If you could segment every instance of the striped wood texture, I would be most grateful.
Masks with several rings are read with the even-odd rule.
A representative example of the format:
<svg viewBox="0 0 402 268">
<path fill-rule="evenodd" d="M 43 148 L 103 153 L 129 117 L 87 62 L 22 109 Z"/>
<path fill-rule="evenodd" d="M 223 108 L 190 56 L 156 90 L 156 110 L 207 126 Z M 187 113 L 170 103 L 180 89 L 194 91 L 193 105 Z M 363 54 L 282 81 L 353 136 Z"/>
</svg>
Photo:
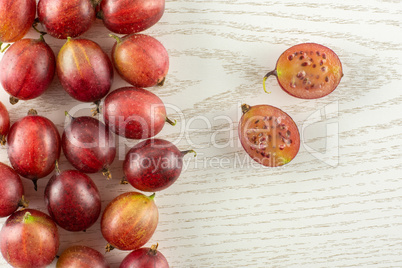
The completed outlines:
<svg viewBox="0 0 402 268">
<path fill-rule="evenodd" d="M 160 22 L 144 32 L 163 42 L 170 55 L 170 69 L 164 86 L 150 89 L 166 103 L 170 117 L 178 120 L 176 127 L 166 126 L 158 137 L 175 142 L 180 149 L 196 149 L 197 158 L 185 156 L 185 169 L 175 185 L 155 195 L 160 215 L 158 228 L 148 245 L 158 242 L 160 251 L 167 257 L 172 268 L 202 267 L 402 267 L 402 116 L 402 4 L 400 0 L 317 1 L 284 0 L 279 1 L 245 0 L 167 0 L 165 13 Z M 301 42 L 316 42 L 332 48 L 342 60 L 345 75 L 337 89 L 326 97 L 315 100 L 302 100 L 290 96 L 280 89 L 275 79 L 266 81 L 271 94 L 263 93 L 261 77 L 274 68 L 279 55 L 288 47 Z M 245 154 L 238 141 L 237 127 L 241 103 L 274 105 L 287 112 L 296 122 L 303 137 L 299 155 L 288 165 L 278 168 L 263 168 L 253 163 Z M 52 87 L 38 99 L 10 106 L 6 92 L 0 89 L 0 100 L 6 104 L 13 122 L 24 116 L 31 107 L 55 122 L 61 134 L 64 126 L 64 110 L 88 116 L 90 106 L 76 101 L 66 94 L 55 77 Z M 114 178 L 108 182 L 99 174 L 90 175 L 101 191 L 103 208 L 116 196 L 134 188 L 119 184 L 123 155 L 137 142 L 119 139 L 118 155 L 111 169 Z M 107 242 L 101 237 L 99 221 L 84 233 L 71 233 L 60 229 L 61 241 L 59 254 L 72 244 L 88 245 L 102 252 Z M 109 55 L 114 42 L 99 19 L 83 37 L 98 42 Z M 43 199 L 47 178 L 39 180 L 38 192 L 34 192 L 30 181 L 23 179 L 29 206 L 46 212 Z M 127 253 L 115 250 L 105 255 L 112 267 L 116 268 Z M 46 36 L 46 39 L 56 54 L 65 41 Z M 8 163 L 6 146 L 0 149 L 0 161 Z M 128 85 L 117 76 L 112 89 Z M 70 169 L 70 165 L 62 155 L 60 169 Z M 26 37 L 38 37 L 33 29 Z M 0 267 L 9 267 L 1 257 Z"/>
</svg>

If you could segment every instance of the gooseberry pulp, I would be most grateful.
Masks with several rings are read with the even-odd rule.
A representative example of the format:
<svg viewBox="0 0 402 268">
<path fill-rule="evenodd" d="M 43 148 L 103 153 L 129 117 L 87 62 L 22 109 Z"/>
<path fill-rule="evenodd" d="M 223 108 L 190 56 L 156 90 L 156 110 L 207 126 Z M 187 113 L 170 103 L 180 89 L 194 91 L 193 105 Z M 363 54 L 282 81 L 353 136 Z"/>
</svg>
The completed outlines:
<svg viewBox="0 0 402 268">
<path fill-rule="evenodd" d="M 242 145 L 245 150 L 250 157 L 257 162 L 265 166 L 272 167 L 281 166 L 288 163 L 295 158 L 299 150 L 300 144 L 300 136 L 297 126 L 290 116 L 278 108 L 268 105 L 262 105 L 250 106 L 243 103 L 242 108 L 243 114 L 240 120 L 238 130 L 239 138 Z"/>
<path fill-rule="evenodd" d="M 76 170 L 67 170 L 60 173 L 58 172 L 50 179 L 45 189 L 45 203 L 49 213 L 53 220 L 61 227 L 69 231 L 83 231 L 87 229 L 95 223 L 99 216 L 101 211 L 101 200 L 99 191 L 95 184 L 89 176 Z"/>
<path fill-rule="evenodd" d="M 101 122 L 97 119 L 90 116 L 74 117 L 67 115 L 72 118 L 70 124 L 65 129 L 62 135 L 62 140 L 61 142 L 64 154 L 69 162 L 78 170 L 85 173 L 94 173 L 102 171 L 105 176 L 110 179 L 112 174 L 109 171 L 109 166 L 113 163 L 116 154 L 116 150 L 114 138 L 114 134 Z"/>
<path fill-rule="evenodd" d="M 24 117 L 15 122 L 11 127 L 7 138 L 8 148 L 8 155 L 11 165 L 17 173 L 26 178 L 31 179 L 34 183 L 35 191 L 37 188 L 36 183 L 38 179 L 42 178 L 48 175 L 54 170 L 56 161 L 58 160 L 61 152 L 61 140 L 60 135 L 55 125 L 48 119 L 38 115 L 35 110 L 30 110 L 27 116 Z"/>
<path fill-rule="evenodd" d="M 98 44 L 90 40 L 84 39 L 74 39 L 68 38 L 67 42 L 63 45 L 58 54 L 57 59 L 57 73 L 60 81 L 63 87 L 70 96 L 79 101 L 86 102 L 96 102 L 106 96 L 110 89 L 113 81 L 113 67 L 111 62 L 107 55 Z"/>
<path fill-rule="evenodd" d="M 334 91 L 343 76 L 342 65 L 340 60 L 336 54 L 329 48 L 319 44 L 313 43 L 303 43 L 291 47 L 282 53 L 277 61 L 275 70 L 267 73 L 263 80 L 264 89 L 266 92 L 265 80 L 272 75 L 276 76 L 278 82 L 283 90 L 293 96 L 304 99 L 314 99 L 323 97 Z"/>
<path fill-rule="evenodd" d="M 110 267 L 103 254 L 96 250 L 86 246 L 75 245 L 77 246 L 72 246 L 63 251 L 58 260 L 56 264 L 56 268 L 110 268 Z"/>
<path fill-rule="evenodd" d="M 54 0 L 39 0 L 38 5 L 38 18 L 48 34 L 56 38 L 63 39 L 69 37 L 73 38 L 81 35 L 89 29 L 96 18 L 95 8 L 91 0 L 70 0 L 66 1 Z"/>
<path fill-rule="evenodd" d="M 45 267 L 51 263 L 56 256 L 59 246 L 59 233 L 56 225 L 49 216 L 40 211 L 32 209 L 26 209 L 15 212 L 7 219 L 0 232 L 0 238 L 1 252 L 5 260 L 14 267 Z"/>
<path fill-rule="evenodd" d="M 123 87 L 113 91 L 105 98 L 103 108 L 103 115 L 105 123 L 110 129 L 110 130 L 119 135 L 131 139 L 144 139 L 152 137 L 159 133 L 162 129 L 166 122 L 172 125 L 176 123 L 167 118 L 165 105 L 160 98 L 151 92 L 142 88 L 132 87 Z"/>
<path fill-rule="evenodd" d="M 5 164 L 0 162 L 0 217 L 6 217 L 10 215 L 16 211 L 20 207 L 25 207 L 29 204 L 24 200 L 24 190 L 23 185 L 21 179 L 17 173 L 10 167 Z"/>
<path fill-rule="evenodd" d="M 157 85 L 163 85 L 169 68 L 169 56 L 164 46 L 156 39 L 150 36 L 142 34 L 131 34 L 122 38 L 112 35 L 110 35 L 116 39 L 116 42 L 112 50 L 112 61 L 119 75 L 126 81 L 132 85 L 139 87 L 151 87 Z"/>
<path fill-rule="evenodd" d="M 105 26 L 111 31 L 120 34 L 130 34 L 139 32 L 149 28 L 158 22 L 164 13 L 165 7 L 165 0 L 102 0 L 100 4 L 100 9 L 101 11 L 98 16 L 102 19 Z"/>
<path fill-rule="evenodd" d="M 164 255 L 159 251 L 157 250 L 158 244 L 150 246 L 152 248 L 144 247 L 136 250 L 127 255 L 120 264 L 119 268 L 156 268 L 154 267 L 161 268 L 169 268 L 168 262 Z"/>
<path fill-rule="evenodd" d="M 179 177 L 183 166 L 183 156 L 190 152 L 196 153 L 192 150 L 186 151 L 180 151 L 175 145 L 168 141 L 160 139 L 149 139 L 139 143 L 129 150 L 123 163 L 123 170 L 125 175 L 125 179 L 134 187 L 138 190 L 152 192 L 159 191 L 167 188 L 173 184 Z"/>
<path fill-rule="evenodd" d="M 158 209 L 154 201 L 154 194 L 149 197 L 137 192 L 127 192 L 120 195 L 111 201 L 104 210 L 101 220 L 101 230 L 103 237 L 109 242 L 108 249 L 116 248 L 122 250 L 134 250 L 139 248 L 149 241 L 153 234 L 157 226 L 159 217 Z"/>
<path fill-rule="evenodd" d="M 22 39 L 11 45 L 11 47 L 5 52 L 3 57 L 0 62 L 0 81 L 6 92 L 10 94 L 10 101 L 13 105 L 19 101 L 17 100 L 28 100 L 36 98 L 43 94 L 50 85 L 55 75 L 56 64 L 54 52 L 44 40 L 42 35 L 39 39 Z"/>
<path fill-rule="evenodd" d="M 0 0 L 0 23 L 1 21 L 0 30 L 0 51 L 2 43 L 8 43 L 15 42 L 23 38 L 28 31 L 31 27 L 34 21 L 36 13 L 36 0 Z"/>
</svg>

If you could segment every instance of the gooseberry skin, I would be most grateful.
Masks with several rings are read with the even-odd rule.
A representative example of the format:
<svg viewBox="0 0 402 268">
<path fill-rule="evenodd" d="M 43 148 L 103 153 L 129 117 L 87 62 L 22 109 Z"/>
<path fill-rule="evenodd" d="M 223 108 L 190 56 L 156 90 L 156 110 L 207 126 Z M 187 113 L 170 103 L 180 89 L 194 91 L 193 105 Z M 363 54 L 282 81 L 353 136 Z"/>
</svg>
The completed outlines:
<svg viewBox="0 0 402 268">
<path fill-rule="evenodd" d="M 127 152 L 123 165 L 123 170 L 125 175 L 125 179 L 135 188 L 141 191 L 152 192 L 160 191 L 169 187 L 178 179 L 182 170 L 183 162 L 183 156 L 190 151 L 185 151 L 181 152 L 175 145 L 168 141 L 160 139 L 148 139 L 137 144 Z"/>
<path fill-rule="evenodd" d="M 36 13 L 36 0 L 0 0 L 0 20 L 1 24 L 0 33 L 0 43 L 9 43 L 18 41 L 24 37 L 31 27 L 34 21 Z"/>
<path fill-rule="evenodd" d="M 134 250 L 141 247 L 149 241 L 156 229 L 159 217 L 158 209 L 154 201 L 154 194 L 149 197 L 137 192 L 127 192 L 120 195 L 111 201 L 104 210 L 101 220 L 101 231 L 103 236 L 108 242 L 112 248 L 116 248 L 122 250 Z"/>
<path fill-rule="evenodd" d="M 159 133 L 162 129 L 166 122 L 166 109 L 161 99 L 153 93 L 142 88 L 132 87 L 123 87 L 113 91 L 104 99 L 103 112 L 104 120 L 109 129 L 118 135 L 131 139 L 144 139 L 152 137 Z"/>
<path fill-rule="evenodd" d="M 0 82 L 7 93 L 14 98 L 10 101 L 13 105 L 19 100 L 29 100 L 34 99 L 42 95 L 49 87 L 54 78 L 56 66 L 56 62 L 54 53 L 50 47 L 41 36 L 39 39 L 22 39 L 13 44 L 8 48 L 0 62 Z"/>
<path fill-rule="evenodd" d="M 119 268 L 153 268 L 157 267 L 158 268 L 169 268 L 168 262 L 164 255 L 159 251 L 157 249 L 158 245 L 154 245 L 150 248 L 145 247 L 136 250 L 127 255 L 120 264 Z"/>
<path fill-rule="evenodd" d="M 101 122 L 97 119 L 89 116 L 84 116 L 80 117 L 72 117 L 69 125 L 65 129 L 62 135 L 62 146 L 64 154 L 69 162 L 78 170 L 85 173 L 95 173 L 101 171 L 107 174 L 109 166 L 114 162 L 116 154 L 116 148 L 114 142 L 114 134 Z"/>
<path fill-rule="evenodd" d="M 10 119 L 8 111 L 4 104 L 0 101 L 0 143 L 1 145 L 5 145 L 6 141 L 6 138 L 8 134 L 10 126 Z"/>
<path fill-rule="evenodd" d="M 8 155 L 11 165 L 18 174 L 33 181 L 36 189 L 36 181 L 39 179 L 47 176 L 54 170 L 56 161 L 59 159 L 61 151 L 61 139 L 57 128 L 49 119 L 35 114 L 35 112 L 31 110 L 29 115 L 26 116 L 15 122 L 11 127 L 7 138 L 8 148 Z"/>
<path fill-rule="evenodd" d="M 133 86 L 145 88 L 163 84 L 169 68 L 169 56 L 167 51 L 160 41 L 150 36 L 143 34 L 131 34 L 121 38 L 113 36 L 117 41 L 113 47 L 112 52 L 112 61 L 117 71 L 122 78 Z"/>
<path fill-rule="evenodd" d="M 130 34 L 139 32 L 149 28 L 158 22 L 161 18 L 165 9 L 165 0 L 102 0 L 100 4 L 101 17 L 105 26 L 111 31 L 120 34 Z"/>
<path fill-rule="evenodd" d="M 48 34 L 59 39 L 65 39 L 69 37 L 73 38 L 81 35 L 91 27 L 96 18 L 95 9 L 91 0 L 70 0 L 66 1 L 52 0 L 39 0 L 38 5 L 38 17 L 43 26 Z"/>
<path fill-rule="evenodd" d="M 56 268 L 110 268 L 110 267 L 104 256 L 96 250 L 86 246 L 82 246 L 76 245 L 77 246 L 72 246 L 63 251 L 58 260 L 56 264 Z"/>
<path fill-rule="evenodd" d="M 107 95 L 110 90 L 113 80 L 114 75 L 112 62 L 107 55 L 98 44 L 90 40 L 84 39 L 74 39 L 68 38 L 67 42 L 63 45 L 58 54 L 57 59 L 57 73 L 60 81 L 63 87 L 70 96 L 79 101 L 84 102 L 94 102 L 98 101 Z"/>
<path fill-rule="evenodd" d="M 95 223 L 99 216 L 101 211 L 101 200 L 99 191 L 95 184 L 90 177 L 85 174 L 75 170 L 67 170 L 53 176 L 49 181 L 45 189 L 45 201 L 49 214 L 58 225 L 64 229 L 75 232 L 86 230 Z"/>
<path fill-rule="evenodd" d="M 7 217 L 16 211 L 22 204 L 23 199 L 24 191 L 23 185 L 20 177 L 12 168 L 5 164 L 0 162 L 0 217 Z"/>
<path fill-rule="evenodd" d="M 56 225 L 50 217 L 43 212 L 33 209 L 27 209 L 23 210 L 20 210 L 14 213 L 7 219 L 0 232 L 0 243 L 2 256 L 8 263 L 14 267 L 45 267 L 51 263 L 56 256 L 59 246 L 59 233 Z"/>
</svg>

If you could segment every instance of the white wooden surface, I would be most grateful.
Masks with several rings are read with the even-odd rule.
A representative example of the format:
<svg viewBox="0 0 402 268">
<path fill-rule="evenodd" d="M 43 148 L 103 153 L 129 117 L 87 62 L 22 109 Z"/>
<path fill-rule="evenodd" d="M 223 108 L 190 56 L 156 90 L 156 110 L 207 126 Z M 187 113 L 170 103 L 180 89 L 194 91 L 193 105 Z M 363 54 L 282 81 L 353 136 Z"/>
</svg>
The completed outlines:
<svg viewBox="0 0 402 268">
<path fill-rule="evenodd" d="M 158 227 L 148 246 L 156 242 L 173 267 L 402 267 L 402 106 L 402 2 L 398 0 L 320 1 L 283 0 L 279 1 L 244 0 L 221 1 L 215 0 L 167 0 L 165 14 L 159 23 L 144 32 L 155 37 L 164 44 L 170 55 L 170 67 L 165 86 L 150 89 L 160 96 L 168 107 L 169 115 L 180 122 L 174 127 L 167 125 L 158 136 L 176 143 L 180 149 L 196 149 L 198 157 L 186 156 L 186 167 L 178 181 L 173 186 L 155 195 L 161 218 Z M 337 89 L 329 96 L 316 100 L 303 100 L 292 97 L 281 90 L 275 79 L 269 79 L 267 85 L 273 93 L 265 94 L 262 88 L 262 77 L 275 66 L 277 58 L 287 48 L 300 42 L 317 42 L 332 48 L 342 60 L 345 75 Z M 279 168 L 262 168 L 248 159 L 238 142 L 237 129 L 241 103 L 275 105 L 290 114 L 297 123 L 303 136 L 299 154 L 291 163 Z M 32 108 L 51 119 L 62 133 L 65 110 L 78 114 L 89 114 L 88 105 L 75 101 L 64 92 L 56 78 L 48 91 L 38 99 L 10 106 L 7 93 L 0 89 L 0 100 L 7 105 L 13 123 Z M 114 178 L 108 182 L 99 174 L 91 175 L 102 193 L 103 207 L 120 193 L 134 189 L 128 185 L 119 185 L 122 161 L 127 150 L 137 142 L 120 139 L 119 152 L 111 170 Z M 90 246 L 102 252 L 106 242 L 101 235 L 98 222 L 85 233 L 70 233 L 60 229 L 61 241 L 59 254 L 70 245 L 79 244 Z M 30 207 L 45 211 L 43 195 L 47 179 L 38 180 L 39 190 L 34 193 L 31 181 L 23 180 Z M 109 54 L 114 40 L 108 37 L 108 32 L 98 20 L 90 31 L 83 36 L 99 43 Z M 117 267 L 128 252 L 115 250 L 105 255 L 112 267 Z M 46 36 L 47 40 L 56 54 L 64 41 Z M 0 149 L 0 161 L 8 163 L 6 146 Z M 128 84 L 117 77 L 112 89 Z M 60 169 L 72 168 L 62 155 Z M 1 258 L 0 267 L 10 267 Z M 31 30 L 27 37 L 37 37 Z"/>
</svg>

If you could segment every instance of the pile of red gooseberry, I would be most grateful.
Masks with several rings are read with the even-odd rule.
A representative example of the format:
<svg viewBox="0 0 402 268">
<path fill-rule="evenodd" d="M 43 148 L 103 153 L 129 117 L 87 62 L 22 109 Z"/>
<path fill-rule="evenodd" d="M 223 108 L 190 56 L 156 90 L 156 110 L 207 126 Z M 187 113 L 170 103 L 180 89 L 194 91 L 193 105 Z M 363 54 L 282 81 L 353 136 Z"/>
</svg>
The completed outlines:
<svg viewBox="0 0 402 268">
<path fill-rule="evenodd" d="M 75 117 L 66 113 L 70 121 L 61 135 L 51 120 L 33 110 L 10 126 L 10 119 L 6 107 L 0 102 L 0 132 L 2 145 L 7 144 L 7 152 L 11 167 L 0 162 L 0 217 L 8 217 L 0 232 L 0 246 L 3 257 L 12 267 L 46 267 L 58 256 L 57 267 L 110 267 L 103 255 L 94 249 L 84 246 L 72 246 L 57 256 L 60 242 L 58 228 L 73 232 L 84 231 L 90 227 L 101 217 L 101 233 L 108 243 L 107 250 L 116 249 L 131 251 L 119 267 L 168 267 L 168 263 L 163 254 L 157 251 L 157 244 L 149 248 L 143 247 L 151 238 L 158 224 L 158 209 L 154 201 L 155 192 L 165 189 L 174 183 L 181 173 L 184 155 L 192 151 L 181 151 L 169 141 L 154 138 L 162 129 L 166 122 L 175 125 L 174 121 L 167 118 L 165 106 L 160 98 L 145 88 L 163 85 L 169 66 L 169 56 L 163 45 L 153 37 L 138 33 L 158 23 L 165 10 L 165 0 L 124 1 L 110 0 L 95 1 L 91 0 L 26 0 L 0 0 L 0 49 L 4 54 L 0 63 L 0 83 L 9 96 L 12 105 L 21 100 L 27 101 L 42 95 L 48 88 L 56 74 L 65 91 L 73 98 L 81 102 L 95 103 L 94 114 L 103 114 L 103 122 L 92 116 Z M 149 196 L 136 191 L 127 192 L 118 196 L 108 204 L 101 215 L 101 200 L 99 190 L 87 173 L 101 172 L 108 178 L 112 177 L 108 169 L 116 157 L 115 134 L 129 139 L 142 140 L 126 154 L 123 167 L 125 182 L 144 192 L 150 192 Z M 110 58 L 96 42 L 78 37 L 88 30 L 96 18 L 101 19 L 108 30 L 125 36 L 109 35 L 116 39 Z M 32 180 L 36 189 L 36 181 L 47 176 L 54 173 L 46 185 L 44 199 L 48 214 L 34 209 L 27 208 L 29 197 L 25 196 L 21 177 Z M 59 39 L 68 39 L 56 56 L 45 40 L 46 34 Z M 110 92 L 114 76 L 114 69 L 130 86 L 119 88 Z M 62 151 L 75 170 L 61 171 L 57 164 Z M 40 34 L 38 39 L 23 38 L 32 26 Z M 13 43 L 3 47 L 4 43 Z"/>
</svg>

